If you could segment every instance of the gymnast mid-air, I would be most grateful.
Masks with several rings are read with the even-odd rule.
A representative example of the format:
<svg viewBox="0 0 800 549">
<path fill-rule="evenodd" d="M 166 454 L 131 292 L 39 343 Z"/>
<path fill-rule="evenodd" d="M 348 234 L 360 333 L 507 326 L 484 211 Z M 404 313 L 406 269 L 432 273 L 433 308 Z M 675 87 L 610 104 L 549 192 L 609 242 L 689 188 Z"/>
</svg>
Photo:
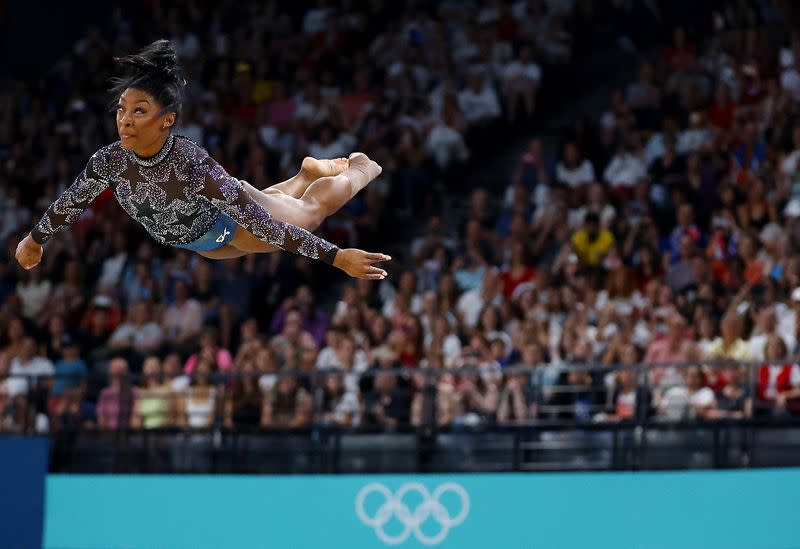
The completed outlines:
<svg viewBox="0 0 800 549">
<path fill-rule="evenodd" d="M 284 250 L 328 263 L 354 277 L 379 280 L 388 273 L 374 264 L 391 259 L 388 255 L 341 248 L 311 233 L 328 217 L 340 209 L 381 172 L 381 167 L 362 153 L 352 153 L 348 159 L 320 160 L 306 157 L 299 173 L 287 181 L 259 190 L 227 173 L 201 146 L 171 131 L 181 111 L 185 83 L 174 49 L 167 40 L 158 40 L 137 54 L 115 59 L 121 69 L 121 75 L 113 80 L 113 96 L 116 101 L 116 122 L 120 140 L 97 150 L 74 182 L 48 209 L 34 229 L 18 245 L 15 258 L 24 269 L 31 269 L 40 263 L 45 242 L 59 230 L 73 223 L 99 194 L 110 187 L 120 205 L 160 243 L 190 250 L 212 259 L 227 259 L 247 254 Z"/>
</svg>

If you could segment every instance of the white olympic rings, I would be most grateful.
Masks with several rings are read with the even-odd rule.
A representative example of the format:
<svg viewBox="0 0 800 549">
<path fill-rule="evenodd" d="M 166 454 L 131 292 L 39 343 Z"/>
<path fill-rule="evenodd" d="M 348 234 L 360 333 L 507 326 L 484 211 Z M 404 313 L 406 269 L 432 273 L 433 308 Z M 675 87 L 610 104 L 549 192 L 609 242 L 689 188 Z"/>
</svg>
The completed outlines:
<svg viewBox="0 0 800 549">
<path fill-rule="evenodd" d="M 437 545 L 445 539 L 451 528 L 460 524 L 465 520 L 469 512 L 470 500 L 466 490 L 459 484 L 450 482 L 439 485 L 431 494 L 423 484 L 416 482 L 403 484 L 394 495 L 384 484 L 374 482 L 362 487 L 356 498 L 355 504 L 357 517 L 366 525 L 374 528 L 379 539 L 389 545 L 397 545 L 406 541 L 412 533 L 423 545 Z M 441 496 L 449 492 L 455 493 L 461 501 L 460 511 L 451 518 L 449 511 L 440 501 Z M 375 492 L 385 499 L 375 512 L 374 516 L 369 517 L 364 507 L 366 498 Z M 423 532 L 421 527 L 431 516 L 441 527 L 436 535 L 428 535 Z M 394 517 L 403 525 L 403 530 L 395 535 L 387 534 L 383 527 Z M 418 493 L 423 501 L 412 511 L 403 500 L 408 493 Z"/>
</svg>

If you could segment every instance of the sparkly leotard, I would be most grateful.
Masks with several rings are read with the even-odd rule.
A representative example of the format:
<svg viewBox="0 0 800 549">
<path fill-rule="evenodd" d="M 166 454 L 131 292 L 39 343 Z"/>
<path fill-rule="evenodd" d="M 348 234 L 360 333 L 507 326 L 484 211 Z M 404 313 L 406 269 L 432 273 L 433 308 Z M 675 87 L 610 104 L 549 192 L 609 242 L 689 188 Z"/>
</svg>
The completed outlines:
<svg viewBox="0 0 800 549">
<path fill-rule="evenodd" d="M 338 247 L 296 226 L 276 220 L 250 196 L 240 181 L 230 175 L 202 148 L 187 138 L 170 134 L 163 148 L 155 156 L 144 159 L 125 149 L 117 142 L 102 148 L 91 157 L 84 170 L 67 190 L 52 204 L 31 233 L 33 239 L 41 245 L 60 229 L 73 223 L 99 194 L 110 186 L 121 206 L 159 242 L 166 245 L 188 244 L 203 236 L 214 224 L 221 211 L 261 240 L 287 251 L 332 264 Z"/>
</svg>

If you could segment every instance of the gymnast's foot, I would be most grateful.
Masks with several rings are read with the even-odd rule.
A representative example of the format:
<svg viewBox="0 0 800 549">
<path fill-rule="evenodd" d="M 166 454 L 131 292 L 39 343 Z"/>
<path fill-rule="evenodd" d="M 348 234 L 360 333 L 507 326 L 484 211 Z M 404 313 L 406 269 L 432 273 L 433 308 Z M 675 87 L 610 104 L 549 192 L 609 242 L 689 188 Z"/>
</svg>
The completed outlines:
<svg viewBox="0 0 800 549">
<path fill-rule="evenodd" d="M 312 157 L 305 157 L 302 163 L 301 172 L 305 179 L 311 182 L 322 177 L 336 176 L 345 171 L 349 166 L 349 162 L 347 158 L 327 159 L 316 159 Z"/>
<path fill-rule="evenodd" d="M 358 192 L 370 182 L 380 175 L 382 171 L 382 167 L 378 164 L 368 158 L 366 154 L 359 152 L 354 152 L 349 157 L 349 168 L 344 175 L 359 175 L 356 177 L 350 177 L 351 183 L 355 187 L 354 191 Z"/>
</svg>

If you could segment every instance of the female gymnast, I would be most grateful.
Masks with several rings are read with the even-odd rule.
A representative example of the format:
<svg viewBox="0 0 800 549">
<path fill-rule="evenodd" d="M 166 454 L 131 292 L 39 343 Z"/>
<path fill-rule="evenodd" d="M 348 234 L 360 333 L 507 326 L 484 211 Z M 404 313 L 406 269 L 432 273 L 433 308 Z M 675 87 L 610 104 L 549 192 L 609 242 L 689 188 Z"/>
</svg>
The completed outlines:
<svg viewBox="0 0 800 549">
<path fill-rule="evenodd" d="M 122 75 L 114 80 L 113 95 L 116 101 L 116 121 L 120 140 L 97 151 L 71 186 L 48 209 L 34 229 L 17 245 L 16 260 L 27 270 L 41 263 L 42 245 L 58 230 L 73 223 L 99 194 L 110 186 L 121 206 L 160 243 L 191 250 L 211 259 L 233 258 L 250 253 L 284 250 L 328 263 L 354 277 L 369 279 L 384 279 L 387 273 L 374 264 L 391 259 L 387 255 L 354 249 L 342 249 L 310 233 L 382 172 L 380 166 L 361 153 L 353 153 L 348 159 L 324 160 L 306 158 L 299 173 L 288 181 L 260 190 L 229 175 L 201 146 L 171 131 L 180 113 L 186 81 L 181 75 L 175 51 L 169 41 L 160 39 L 136 54 L 114 60 L 122 67 Z"/>
</svg>

